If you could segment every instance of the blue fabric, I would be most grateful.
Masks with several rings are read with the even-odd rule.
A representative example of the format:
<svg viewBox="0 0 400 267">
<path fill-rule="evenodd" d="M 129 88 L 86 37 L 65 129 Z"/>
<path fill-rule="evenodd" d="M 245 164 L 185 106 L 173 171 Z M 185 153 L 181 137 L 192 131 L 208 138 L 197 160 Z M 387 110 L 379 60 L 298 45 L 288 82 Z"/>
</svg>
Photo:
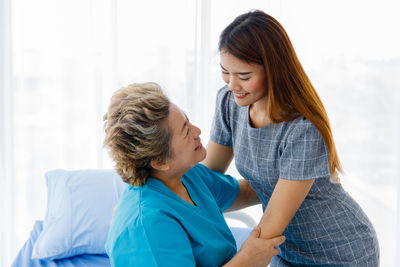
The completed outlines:
<svg viewBox="0 0 400 267">
<path fill-rule="evenodd" d="M 241 107 L 235 103 L 234 97 L 227 88 L 223 87 L 218 92 L 215 112 L 211 134 L 211 140 L 219 144 L 233 147 L 236 167 L 239 172 L 255 190 L 262 201 L 264 210 L 279 178 L 291 180 L 300 180 L 315 179 L 309 193 L 284 232 L 287 241 L 280 246 L 279 256 L 271 262 L 271 266 L 285 266 L 283 262 L 288 262 L 292 266 L 377 266 L 379 261 L 379 248 L 375 231 L 370 221 L 360 207 L 344 190 L 341 185 L 330 181 L 329 162 L 329 157 L 325 143 L 319 132 L 310 121 L 302 116 L 291 121 L 268 125 L 260 128 L 254 128 L 250 125 L 249 116 L 249 106 Z"/>
<path fill-rule="evenodd" d="M 57 260 L 47 260 L 31 259 L 33 247 L 39 234 L 43 231 L 43 221 L 36 221 L 32 230 L 29 238 L 21 249 L 18 253 L 11 266 L 12 267 L 77 267 L 75 266 L 84 267 L 111 267 L 107 254 L 84 254 L 68 258 Z M 238 250 L 244 241 L 248 236 L 252 230 L 249 228 L 238 228 L 231 228 L 232 233 L 235 238 L 236 242 Z"/>
<path fill-rule="evenodd" d="M 30 237 L 19 252 L 11 266 L 12 267 L 77 267 L 75 266 L 84 267 L 111 267 L 108 256 L 105 254 L 91 254 L 93 255 L 85 254 L 59 260 L 47 260 L 31 259 L 33 247 L 38 237 L 43 229 L 43 221 L 36 221 L 30 235 Z"/>
<path fill-rule="evenodd" d="M 196 206 L 184 201 L 169 189 L 160 180 L 149 178 L 145 185 L 138 187 L 127 186 L 123 194 L 116 210 L 106 243 L 106 250 L 113 266 L 182 266 L 186 267 L 195 266 L 221 266 L 232 258 L 236 252 L 235 240 L 225 221 L 222 212 L 230 206 L 238 196 L 239 188 L 237 180 L 229 176 L 214 172 L 203 165 L 198 164 L 183 176 L 182 181 Z"/>
<path fill-rule="evenodd" d="M 43 226 L 43 230 L 38 237 L 33 249 L 32 256 L 35 259 L 60 259 L 81 254 L 98 254 L 105 253 L 104 246 L 109 228 L 113 209 L 118 202 L 120 196 L 126 184 L 122 182 L 121 178 L 112 170 L 81 170 L 77 171 L 57 170 L 46 172 L 46 179 L 48 190 L 48 204 L 46 216 Z"/>
</svg>

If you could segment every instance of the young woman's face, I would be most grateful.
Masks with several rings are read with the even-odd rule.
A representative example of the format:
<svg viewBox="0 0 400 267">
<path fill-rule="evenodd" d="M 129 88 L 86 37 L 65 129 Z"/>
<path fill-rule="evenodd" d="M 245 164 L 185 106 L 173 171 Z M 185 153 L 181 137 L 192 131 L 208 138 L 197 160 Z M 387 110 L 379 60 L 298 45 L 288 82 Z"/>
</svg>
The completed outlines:
<svg viewBox="0 0 400 267">
<path fill-rule="evenodd" d="M 187 117 L 176 105 L 171 104 L 168 119 L 168 126 L 172 133 L 171 143 L 172 157 L 168 161 L 171 168 L 175 168 L 178 172 L 182 171 L 186 172 L 206 157 L 206 151 L 201 142 L 200 136 L 201 130 L 190 123 Z"/>
<path fill-rule="evenodd" d="M 267 97 L 266 74 L 263 66 L 255 63 L 248 63 L 238 58 L 227 52 L 221 51 L 220 62 L 223 79 L 228 86 L 229 90 L 233 92 L 237 104 L 241 106 L 246 106 L 251 105 Z"/>
</svg>

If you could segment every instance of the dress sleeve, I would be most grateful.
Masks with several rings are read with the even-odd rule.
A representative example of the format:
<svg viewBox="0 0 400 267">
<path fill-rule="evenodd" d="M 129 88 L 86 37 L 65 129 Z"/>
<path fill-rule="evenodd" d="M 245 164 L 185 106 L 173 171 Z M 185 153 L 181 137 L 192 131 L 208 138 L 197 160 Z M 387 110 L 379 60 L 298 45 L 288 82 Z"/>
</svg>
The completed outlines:
<svg viewBox="0 0 400 267">
<path fill-rule="evenodd" d="M 315 126 L 310 121 L 303 119 L 296 124 L 284 143 L 279 162 L 280 166 L 280 178 L 290 180 L 305 180 L 329 177 L 330 175 L 329 154 L 324 140 L 322 136 Z"/>
<path fill-rule="evenodd" d="M 228 146 L 232 146 L 232 136 L 230 124 L 229 119 L 229 111 L 230 93 L 227 87 L 223 87 L 218 91 L 216 99 L 215 111 L 213 119 L 212 127 L 211 128 L 210 139 L 216 143 L 221 145 Z"/>
<path fill-rule="evenodd" d="M 125 230 L 117 239 L 114 246 L 112 255 L 110 258 L 111 262 L 114 267 L 138 266 L 155 266 L 159 267 L 176 266 L 178 267 L 195 266 L 196 264 L 188 235 L 178 221 L 165 214 L 161 214 L 156 216 L 152 215 L 149 217 L 142 217 L 136 225 Z"/>
<path fill-rule="evenodd" d="M 233 203 L 236 199 L 239 193 L 239 183 L 234 177 L 214 171 L 205 166 L 201 164 L 197 164 L 197 169 L 202 172 L 203 172 L 202 176 L 204 181 L 214 198 L 221 211 L 222 212 L 229 208 Z"/>
</svg>

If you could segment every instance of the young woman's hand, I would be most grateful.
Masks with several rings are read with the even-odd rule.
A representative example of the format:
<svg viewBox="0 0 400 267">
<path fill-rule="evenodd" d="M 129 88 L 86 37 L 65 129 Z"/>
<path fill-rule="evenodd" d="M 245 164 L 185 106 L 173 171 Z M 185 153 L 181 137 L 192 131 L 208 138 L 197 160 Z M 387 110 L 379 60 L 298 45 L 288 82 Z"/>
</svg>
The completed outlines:
<svg viewBox="0 0 400 267">
<path fill-rule="evenodd" d="M 261 266 L 266 267 L 270 262 L 272 257 L 279 253 L 277 247 L 285 241 L 285 237 L 281 236 L 270 239 L 264 239 L 260 238 L 261 229 L 258 225 L 251 233 L 250 235 L 243 244 L 237 255 L 241 257 L 245 264 L 244 266 L 249 266 L 256 267 Z"/>
</svg>

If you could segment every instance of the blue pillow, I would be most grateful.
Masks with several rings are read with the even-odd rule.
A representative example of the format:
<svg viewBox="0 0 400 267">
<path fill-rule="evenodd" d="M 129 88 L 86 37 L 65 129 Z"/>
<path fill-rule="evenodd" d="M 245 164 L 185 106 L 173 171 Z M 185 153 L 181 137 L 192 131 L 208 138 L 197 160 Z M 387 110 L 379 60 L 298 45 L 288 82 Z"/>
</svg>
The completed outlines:
<svg viewBox="0 0 400 267">
<path fill-rule="evenodd" d="M 120 196 L 126 185 L 115 171 L 109 170 L 80 170 L 76 171 L 58 170 L 54 170 L 46 173 L 46 181 L 48 189 L 48 197 L 46 218 L 43 223 L 43 230 L 34 245 L 32 253 L 32 259 L 60 259 L 82 254 L 102 254 L 106 253 L 104 247 L 110 224 L 113 209 L 117 204 Z"/>
</svg>

